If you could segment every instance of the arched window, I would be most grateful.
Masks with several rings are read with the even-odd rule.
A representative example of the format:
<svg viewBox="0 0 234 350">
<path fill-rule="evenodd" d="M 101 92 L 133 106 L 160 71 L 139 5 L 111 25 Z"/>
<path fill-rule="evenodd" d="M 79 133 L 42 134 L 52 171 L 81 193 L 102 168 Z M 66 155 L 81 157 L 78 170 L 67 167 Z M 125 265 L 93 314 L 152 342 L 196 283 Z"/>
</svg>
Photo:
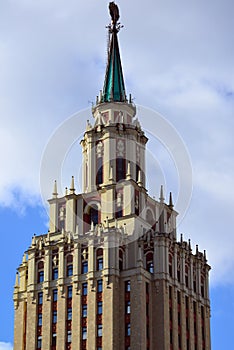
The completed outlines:
<svg viewBox="0 0 234 350">
<path fill-rule="evenodd" d="M 153 252 L 148 252 L 146 255 L 146 267 L 147 271 L 151 272 L 149 273 L 154 273 L 154 269 L 153 256 Z"/>
<path fill-rule="evenodd" d="M 103 250 L 102 248 L 98 248 L 96 252 L 96 267 L 97 271 L 99 271 L 103 269 Z"/>
<path fill-rule="evenodd" d="M 67 273 L 67 277 L 71 277 L 73 274 L 73 256 L 70 254 L 69 254 L 66 259 Z"/>
<path fill-rule="evenodd" d="M 38 264 L 38 268 L 37 266 L 38 272 L 38 281 L 36 282 L 41 283 L 44 281 L 44 263 L 43 261 L 39 261 Z"/>
<path fill-rule="evenodd" d="M 84 222 L 84 231 L 85 233 L 89 231 L 92 223 L 94 225 L 94 227 L 98 224 L 100 219 L 99 215 L 99 211 L 98 207 L 99 203 L 91 202 L 84 202 L 84 212 L 83 216 Z"/>
</svg>

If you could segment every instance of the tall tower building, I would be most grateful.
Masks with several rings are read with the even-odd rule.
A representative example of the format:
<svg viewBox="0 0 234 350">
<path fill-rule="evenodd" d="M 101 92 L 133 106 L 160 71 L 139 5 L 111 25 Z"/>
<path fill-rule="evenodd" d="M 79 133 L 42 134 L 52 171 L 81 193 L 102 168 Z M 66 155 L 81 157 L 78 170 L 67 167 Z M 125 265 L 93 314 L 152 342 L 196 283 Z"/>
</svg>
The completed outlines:
<svg viewBox="0 0 234 350">
<path fill-rule="evenodd" d="M 189 242 L 185 242 L 182 237 L 177 241 L 176 224 L 177 213 L 174 209 L 171 192 L 166 203 L 162 187 L 158 201 L 150 197 L 146 188 L 145 173 L 145 153 L 147 138 L 136 116 L 136 107 L 126 93 L 118 43 L 119 22 L 119 13 L 117 5 L 113 2 L 109 4 L 112 21 L 109 29 L 110 35 L 109 51 L 104 86 L 91 111 L 95 122 L 88 124 L 81 143 L 83 154 L 83 193 L 77 194 L 75 190 L 75 182 L 72 176 L 70 188 L 63 197 L 58 195 L 56 181 L 50 203 L 50 224 L 48 233 L 33 237 L 17 273 L 14 291 L 15 323 L 14 336 L 14 350 L 129 350 L 210 350 L 210 311 L 208 275 L 210 270 L 205 254 L 197 250 L 193 253 Z"/>
</svg>

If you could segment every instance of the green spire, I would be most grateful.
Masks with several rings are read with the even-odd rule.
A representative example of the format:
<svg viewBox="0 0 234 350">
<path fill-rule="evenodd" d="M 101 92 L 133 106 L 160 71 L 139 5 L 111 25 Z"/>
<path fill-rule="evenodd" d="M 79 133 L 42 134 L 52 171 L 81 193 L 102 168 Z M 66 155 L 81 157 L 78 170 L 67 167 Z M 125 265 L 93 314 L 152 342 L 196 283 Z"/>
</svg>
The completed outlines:
<svg viewBox="0 0 234 350">
<path fill-rule="evenodd" d="M 103 102 L 126 102 L 126 98 L 124 82 L 123 74 L 120 55 L 118 42 L 118 38 L 117 36 L 120 29 L 120 24 L 112 17 L 112 23 L 109 27 L 111 38 L 108 55 L 108 61 L 107 65 L 104 85 L 103 92 Z M 116 6 L 118 5 L 113 4 Z"/>
</svg>

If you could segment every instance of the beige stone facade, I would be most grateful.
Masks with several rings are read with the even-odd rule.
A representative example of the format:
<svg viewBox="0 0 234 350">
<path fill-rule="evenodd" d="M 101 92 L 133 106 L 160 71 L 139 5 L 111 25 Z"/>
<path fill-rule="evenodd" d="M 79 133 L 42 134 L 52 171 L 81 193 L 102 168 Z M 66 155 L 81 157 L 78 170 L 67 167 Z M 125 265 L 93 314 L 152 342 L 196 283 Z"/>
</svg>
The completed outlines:
<svg viewBox="0 0 234 350">
<path fill-rule="evenodd" d="M 56 182 L 52 197 L 49 201 L 50 209 L 50 224 L 48 233 L 33 237 L 31 245 L 25 253 L 22 263 L 19 267 L 14 290 L 15 324 L 14 350 L 152 350 L 210 350 L 210 331 L 209 268 L 205 254 L 197 250 L 193 253 L 189 242 L 185 242 L 182 237 L 177 240 L 176 223 L 177 212 L 174 210 L 171 193 L 166 204 L 162 187 L 159 200 L 150 197 L 146 189 L 145 170 L 145 150 L 147 139 L 136 116 L 136 108 L 130 99 L 105 101 L 101 92 L 92 111 L 95 123 L 88 122 L 81 144 L 83 153 L 83 193 L 76 194 L 74 177 L 69 188 L 63 196 L 58 196 Z M 115 26 L 112 35 L 117 36 Z M 114 59 L 110 53 L 109 60 Z"/>
</svg>

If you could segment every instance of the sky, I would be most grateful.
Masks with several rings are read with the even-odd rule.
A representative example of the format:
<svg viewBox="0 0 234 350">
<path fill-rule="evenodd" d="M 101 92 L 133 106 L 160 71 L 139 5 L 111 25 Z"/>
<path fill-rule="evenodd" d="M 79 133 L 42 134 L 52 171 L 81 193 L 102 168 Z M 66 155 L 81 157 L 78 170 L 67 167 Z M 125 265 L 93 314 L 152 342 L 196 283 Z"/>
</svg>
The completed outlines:
<svg viewBox="0 0 234 350">
<path fill-rule="evenodd" d="M 127 92 L 133 95 L 134 103 L 150 110 L 163 117 L 184 144 L 184 152 L 188 154 L 192 171 L 192 197 L 179 218 L 178 234 L 183 233 L 186 239 L 191 238 L 193 245 L 198 244 L 201 251 L 207 249 L 207 257 L 212 268 L 210 278 L 212 350 L 231 349 L 233 345 L 232 334 L 234 330 L 234 230 L 232 226 L 234 189 L 233 185 L 234 171 L 233 137 L 234 125 L 234 28 L 233 19 L 234 3 L 230 0 L 187 1 L 183 0 L 148 0 L 142 1 L 118 0 L 123 27 L 119 34 L 122 62 Z M 2 252 L 0 258 L 1 287 L 0 292 L 0 350 L 11 350 L 13 341 L 13 307 L 12 296 L 16 269 L 21 261 L 23 253 L 30 244 L 32 235 L 46 232 L 48 220 L 45 196 L 50 196 L 48 189 L 52 184 L 52 178 L 60 177 L 59 189 L 70 185 L 70 177 L 80 169 L 81 150 L 78 142 L 73 141 L 63 160 L 60 174 L 50 173 L 46 185 L 44 179 L 46 174 L 43 167 L 50 143 L 75 115 L 77 119 L 77 139 L 85 128 L 87 115 L 91 118 L 91 105 L 103 85 L 107 55 L 107 32 L 105 26 L 109 24 L 108 1 L 42 0 L 38 2 L 31 0 L 8 0 L 0 2 L 0 159 L 1 163 L 0 180 L 0 207 Z M 166 192 L 172 190 L 176 200 L 181 192 L 186 192 L 186 180 L 180 181 L 181 168 L 176 163 L 176 152 L 160 140 L 159 125 L 155 122 L 153 135 L 142 112 L 139 119 L 149 138 L 148 173 L 150 194 L 158 197 L 162 176 L 166 183 Z M 160 170 L 158 177 L 152 172 L 154 161 Z"/>
</svg>

